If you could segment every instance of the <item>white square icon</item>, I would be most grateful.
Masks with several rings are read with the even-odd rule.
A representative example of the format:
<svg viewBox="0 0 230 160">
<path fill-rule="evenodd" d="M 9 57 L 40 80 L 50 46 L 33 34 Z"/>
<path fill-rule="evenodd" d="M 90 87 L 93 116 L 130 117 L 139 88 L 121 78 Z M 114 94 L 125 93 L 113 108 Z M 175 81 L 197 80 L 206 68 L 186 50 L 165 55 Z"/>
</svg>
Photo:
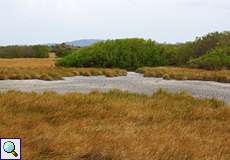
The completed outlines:
<svg viewBox="0 0 230 160">
<path fill-rule="evenodd" d="M 0 139 L 1 149 L 0 160 L 21 160 L 21 139 L 17 138 L 11 138 L 13 139 L 7 138 L 2 138 Z"/>
</svg>

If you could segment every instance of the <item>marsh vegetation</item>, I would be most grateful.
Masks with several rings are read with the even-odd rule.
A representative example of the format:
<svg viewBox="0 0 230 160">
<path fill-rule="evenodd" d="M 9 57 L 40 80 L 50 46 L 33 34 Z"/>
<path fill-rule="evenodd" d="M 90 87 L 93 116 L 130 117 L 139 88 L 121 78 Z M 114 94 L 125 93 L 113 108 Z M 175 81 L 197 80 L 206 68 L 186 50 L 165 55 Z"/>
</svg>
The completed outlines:
<svg viewBox="0 0 230 160">
<path fill-rule="evenodd" d="M 66 94 L 59 94 L 51 92 L 47 92 L 42 94 L 17 92 L 13 91 L 0 93 L 0 103 L 1 137 L 21 137 L 23 141 L 23 159 L 41 160 L 46 159 L 52 160 L 63 159 L 86 160 L 122 160 L 126 159 L 145 160 L 155 159 L 186 160 L 207 159 L 218 160 L 226 160 L 230 158 L 230 136 L 229 132 L 230 128 L 230 107 L 217 100 L 196 99 L 185 93 L 172 94 L 161 90 L 152 96 L 148 96 L 117 91 L 113 91 L 106 93 L 93 92 L 89 94 L 70 93 Z"/>
<path fill-rule="evenodd" d="M 94 92 L 89 94 L 71 93 L 60 94 L 53 92 L 46 92 L 39 94 L 34 92 L 28 93 L 14 91 L 0 92 L 0 137 L 21 137 L 23 141 L 23 158 L 27 160 L 55 160 L 60 159 L 73 160 L 148 160 L 152 159 L 161 160 L 226 160 L 230 159 L 230 124 L 230 107 L 225 103 L 215 99 L 201 99 L 195 98 L 185 92 L 177 93 L 171 93 L 161 90 L 150 96 L 139 94 L 134 94 L 114 90 L 106 93 Z M 123 76 L 127 74 L 127 70 L 137 71 L 147 77 L 162 77 L 166 79 L 189 80 L 209 80 L 230 83 L 229 63 L 230 49 L 230 32 L 212 33 L 191 42 L 176 44 L 161 44 L 151 40 L 135 39 L 112 40 L 104 41 L 88 47 L 78 48 L 62 45 L 47 49 L 46 47 L 11 46 L 0 48 L 0 58 L 21 58 L 19 59 L 0 59 L 0 80 L 15 79 L 28 79 L 59 80 L 64 77 L 79 76 L 91 76 L 104 75 L 108 77 Z M 58 58 L 46 58 L 49 51 L 56 51 Z M 31 59 L 27 57 L 37 57 Z"/>
<path fill-rule="evenodd" d="M 149 67 L 138 68 L 137 72 L 140 73 L 144 74 L 145 77 L 161 77 L 168 80 L 172 79 L 181 80 L 195 80 L 212 81 L 228 83 L 230 83 L 230 70 L 211 70 L 195 69 L 187 68 L 169 67 L 157 67 L 153 68 Z"/>
</svg>

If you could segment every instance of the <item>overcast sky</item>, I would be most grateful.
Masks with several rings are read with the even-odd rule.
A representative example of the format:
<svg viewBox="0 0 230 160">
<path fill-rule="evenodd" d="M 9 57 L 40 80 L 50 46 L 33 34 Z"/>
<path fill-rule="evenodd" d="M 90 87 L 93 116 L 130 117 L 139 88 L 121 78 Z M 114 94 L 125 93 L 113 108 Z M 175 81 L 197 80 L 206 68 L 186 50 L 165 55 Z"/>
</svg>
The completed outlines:
<svg viewBox="0 0 230 160">
<path fill-rule="evenodd" d="M 230 0 L 0 0 L 0 45 L 19 44 L 24 44 L 47 43 L 69 41 L 79 39 L 91 38 L 102 39 L 108 39 L 132 37 L 137 37 L 149 39 L 150 38 L 160 42 L 180 42 L 192 40 L 197 36 L 205 34 L 209 32 L 218 31 L 230 30 Z"/>
</svg>

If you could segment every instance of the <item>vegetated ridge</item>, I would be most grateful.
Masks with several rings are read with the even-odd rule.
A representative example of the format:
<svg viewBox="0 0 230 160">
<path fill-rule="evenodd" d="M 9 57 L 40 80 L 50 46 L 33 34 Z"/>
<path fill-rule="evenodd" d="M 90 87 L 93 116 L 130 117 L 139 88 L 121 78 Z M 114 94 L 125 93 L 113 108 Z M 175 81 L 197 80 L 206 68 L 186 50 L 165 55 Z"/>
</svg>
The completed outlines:
<svg viewBox="0 0 230 160">
<path fill-rule="evenodd" d="M 209 69 L 213 70 L 226 68 L 226 69 L 230 68 L 230 32 L 217 32 L 213 33 L 210 33 L 202 37 L 198 38 L 194 41 L 184 43 L 172 44 L 166 44 L 158 43 L 154 41 L 150 40 L 138 39 L 122 39 L 102 41 L 90 46 L 82 48 L 76 51 L 60 60 L 59 60 L 58 64 L 63 66 L 70 67 L 105 67 L 114 68 L 112 67 L 134 70 L 141 67 L 171 66 L 177 66 L 198 68 Z"/>
</svg>

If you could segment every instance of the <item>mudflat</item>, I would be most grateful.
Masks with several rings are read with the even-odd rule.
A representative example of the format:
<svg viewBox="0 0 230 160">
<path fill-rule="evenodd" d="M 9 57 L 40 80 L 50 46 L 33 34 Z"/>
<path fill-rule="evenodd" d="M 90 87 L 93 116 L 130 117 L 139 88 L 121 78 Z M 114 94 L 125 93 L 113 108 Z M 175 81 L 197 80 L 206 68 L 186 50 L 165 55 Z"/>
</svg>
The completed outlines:
<svg viewBox="0 0 230 160">
<path fill-rule="evenodd" d="M 165 80 L 161 78 L 145 77 L 141 74 L 132 72 L 128 72 L 128 76 L 123 76 L 110 78 L 103 76 L 93 76 L 87 77 L 83 76 L 69 77 L 65 77 L 64 80 L 53 81 L 33 80 L 6 80 L 0 81 L 0 91 L 13 90 L 24 91 L 29 92 L 33 91 L 35 92 L 54 91 L 60 93 L 73 92 L 77 92 L 86 93 L 97 90 L 105 92 L 113 89 L 117 89 L 134 93 L 140 93 L 144 94 L 151 95 L 155 92 L 161 88 L 173 92 L 185 91 L 191 94 L 196 97 L 203 98 L 216 98 L 230 104 L 230 84 L 226 83 L 222 83 L 209 81 L 198 81 L 188 80 L 184 81 L 172 80 Z"/>
</svg>

